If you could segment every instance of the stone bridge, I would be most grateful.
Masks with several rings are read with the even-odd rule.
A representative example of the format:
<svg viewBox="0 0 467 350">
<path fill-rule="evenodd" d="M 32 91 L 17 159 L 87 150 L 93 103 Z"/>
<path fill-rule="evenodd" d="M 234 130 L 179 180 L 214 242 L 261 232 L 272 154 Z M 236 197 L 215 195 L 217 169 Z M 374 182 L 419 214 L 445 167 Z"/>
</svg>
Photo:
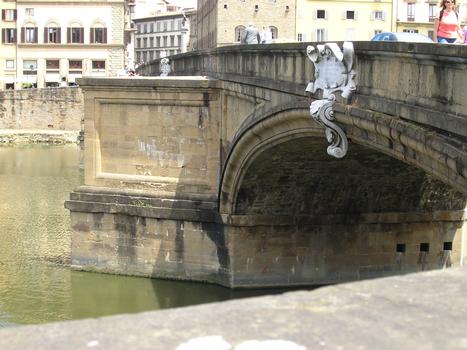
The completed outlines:
<svg viewBox="0 0 467 350">
<path fill-rule="evenodd" d="M 467 174 L 467 46 L 400 43 L 355 42 L 356 92 L 349 102 L 339 97 L 334 107 L 336 119 L 349 138 L 349 153 L 342 159 L 329 157 L 323 128 L 310 117 L 309 103 L 321 95 L 308 96 L 304 89 L 314 75 L 314 68 L 306 53 L 306 44 L 286 44 L 235 46 L 171 56 L 172 74 L 168 77 L 105 78 L 99 79 L 83 78 L 80 82 L 85 100 L 85 185 L 72 192 L 66 206 L 71 212 L 73 233 L 72 246 L 72 265 L 79 269 L 126 274 L 213 282 L 232 287 L 324 284 L 461 265 L 467 255 L 466 216 Z M 159 75 L 159 62 L 153 62 L 140 68 L 140 75 Z"/>
</svg>

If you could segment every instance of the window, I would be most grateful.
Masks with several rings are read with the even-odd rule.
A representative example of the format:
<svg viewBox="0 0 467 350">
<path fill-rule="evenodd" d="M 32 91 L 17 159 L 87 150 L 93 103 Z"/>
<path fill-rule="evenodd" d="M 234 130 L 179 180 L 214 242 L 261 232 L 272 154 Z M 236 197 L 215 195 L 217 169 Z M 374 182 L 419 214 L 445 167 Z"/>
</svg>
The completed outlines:
<svg viewBox="0 0 467 350">
<path fill-rule="evenodd" d="M 156 47 L 160 47 L 161 45 L 161 41 L 160 37 L 156 37 Z"/>
<path fill-rule="evenodd" d="M 156 31 L 159 32 L 161 27 L 160 24 L 161 26 L 161 22 L 157 22 L 156 25 Z"/>
<path fill-rule="evenodd" d="M 243 32 L 245 29 L 245 27 L 243 26 L 239 26 L 235 27 L 235 41 L 239 42 L 241 41 L 241 37 Z"/>
<path fill-rule="evenodd" d="M 147 46 L 147 38 L 143 38 L 143 47 L 146 48 Z"/>
<path fill-rule="evenodd" d="M 345 19 L 354 20 L 356 19 L 356 16 L 355 11 L 346 11 L 345 14 Z"/>
<path fill-rule="evenodd" d="M 51 27 L 47 28 L 46 26 L 44 29 L 44 43 L 60 43 L 61 41 L 60 29 L 62 28 Z"/>
<path fill-rule="evenodd" d="M 172 35 L 170 37 L 170 46 L 173 46 L 171 47 L 175 46 L 175 37 L 176 36 Z"/>
<path fill-rule="evenodd" d="M 28 16 L 34 16 L 34 8 L 26 8 L 25 11 L 25 15 Z"/>
<path fill-rule="evenodd" d="M 382 33 L 382 30 L 374 30 L 374 35 L 378 35 L 378 34 Z"/>
<path fill-rule="evenodd" d="M 67 42 L 70 43 L 83 43 L 84 41 L 84 28 L 76 27 L 69 27 L 67 33 Z"/>
<path fill-rule="evenodd" d="M 26 28 L 22 28 L 22 42 L 25 43 L 37 43 L 37 27 L 24 27 Z"/>
<path fill-rule="evenodd" d="M 6 28 L 2 29 L 2 43 L 16 43 L 16 29 L 12 28 Z"/>
<path fill-rule="evenodd" d="M 8 60 L 8 58 L 5 62 L 5 69 L 14 69 L 15 67 L 15 61 L 13 60 Z"/>
<path fill-rule="evenodd" d="M 433 41 L 434 37 L 434 31 L 432 30 L 428 30 L 428 34 L 427 32 L 428 37 L 430 37 Z"/>
<path fill-rule="evenodd" d="M 182 39 L 181 35 L 177 35 L 177 45 L 180 47 L 182 44 Z"/>
<path fill-rule="evenodd" d="M 273 26 L 270 26 L 270 29 L 272 34 L 272 38 L 273 40 L 278 38 L 278 31 L 277 27 Z"/>
<path fill-rule="evenodd" d="M 144 24 L 144 29 L 143 33 L 147 33 L 148 31 L 148 29 L 147 24 Z"/>
<path fill-rule="evenodd" d="M 407 21 L 414 21 L 415 19 L 415 3 L 408 3 L 407 6 Z"/>
<path fill-rule="evenodd" d="M 168 39 L 167 41 L 167 36 L 164 36 L 163 39 L 163 47 L 167 47 L 167 43 Z"/>
<path fill-rule="evenodd" d="M 430 22 L 434 22 L 437 16 L 437 5 L 435 4 L 429 4 L 429 20 Z"/>
<path fill-rule="evenodd" d="M 376 20 L 384 20 L 384 15 L 383 11 L 374 11 L 373 14 L 373 19 Z"/>
<path fill-rule="evenodd" d="M 316 32 L 316 40 L 317 42 L 321 42 L 326 40 L 325 37 L 325 29 L 317 29 Z"/>
<path fill-rule="evenodd" d="M 417 33 L 419 32 L 418 29 L 414 29 L 411 28 L 407 29 L 403 29 L 403 32 L 410 33 Z"/>
<path fill-rule="evenodd" d="M 137 33 L 141 33 L 141 24 L 138 24 L 137 27 Z"/>
<path fill-rule="evenodd" d="M 81 74 L 82 72 L 82 60 L 70 60 L 69 63 L 69 73 L 72 74 Z"/>
<path fill-rule="evenodd" d="M 15 21 L 17 18 L 17 13 L 15 9 L 2 9 L 2 20 L 7 21 Z"/>
<path fill-rule="evenodd" d="M 23 63 L 23 75 L 36 75 L 37 73 L 37 61 L 35 60 L 24 60 Z"/>
<path fill-rule="evenodd" d="M 297 36 L 297 41 L 301 42 L 302 40 L 303 42 L 303 34 L 302 33 L 298 33 Z"/>
<path fill-rule="evenodd" d="M 90 31 L 90 43 L 107 43 L 107 28 L 91 28 Z"/>
<path fill-rule="evenodd" d="M 152 47 L 150 48 L 154 47 L 154 37 L 150 37 L 149 42 L 149 47 Z"/>
<path fill-rule="evenodd" d="M 94 61 L 93 59 L 92 64 L 92 70 L 94 71 L 98 71 L 102 72 L 105 71 L 105 61 L 101 60 L 98 60 Z"/>
<path fill-rule="evenodd" d="M 164 21 L 163 24 L 163 31 L 167 31 L 168 26 L 167 21 Z"/>
<path fill-rule="evenodd" d="M 324 10 L 317 10 L 316 13 L 316 18 L 321 19 L 326 19 L 326 11 Z"/>
<path fill-rule="evenodd" d="M 46 60 L 46 73 L 57 73 L 59 70 L 59 60 Z"/>
<path fill-rule="evenodd" d="M 141 38 L 137 38 L 136 41 L 136 48 L 141 48 Z"/>
</svg>

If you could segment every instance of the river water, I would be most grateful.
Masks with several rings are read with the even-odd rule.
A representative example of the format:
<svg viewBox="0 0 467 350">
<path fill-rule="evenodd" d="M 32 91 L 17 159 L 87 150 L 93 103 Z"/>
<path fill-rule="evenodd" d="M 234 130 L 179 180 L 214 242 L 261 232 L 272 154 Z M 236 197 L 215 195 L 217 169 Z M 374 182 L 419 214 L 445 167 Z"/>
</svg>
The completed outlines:
<svg viewBox="0 0 467 350">
<path fill-rule="evenodd" d="M 72 189 L 83 183 L 83 171 L 80 167 L 80 148 L 75 145 L 57 146 L 30 145 L 12 147 L 0 146 L 0 327 L 22 324 L 31 324 L 102 316 L 123 313 L 131 313 L 205 303 L 243 297 L 282 292 L 278 290 L 233 291 L 219 286 L 205 284 L 120 276 L 73 271 L 69 268 L 71 235 L 69 213 L 63 206 Z"/>
</svg>

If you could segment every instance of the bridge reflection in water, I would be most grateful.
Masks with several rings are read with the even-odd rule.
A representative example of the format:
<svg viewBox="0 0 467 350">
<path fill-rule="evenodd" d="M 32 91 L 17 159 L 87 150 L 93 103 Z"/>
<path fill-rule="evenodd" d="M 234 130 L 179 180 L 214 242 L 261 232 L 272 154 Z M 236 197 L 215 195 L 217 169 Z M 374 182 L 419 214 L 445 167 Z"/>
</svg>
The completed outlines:
<svg viewBox="0 0 467 350">
<path fill-rule="evenodd" d="M 356 42 L 356 94 L 349 103 L 338 99 L 334 105 L 335 117 L 351 141 L 348 155 L 341 161 L 327 157 L 323 129 L 310 118 L 305 88 L 313 75 L 313 68 L 305 54 L 306 44 L 288 44 L 229 47 L 174 56 L 172 60 L 175 75 L 197 75 L 186 77 L 119 79 L 81 79 L 80 84 L 85 93 L 86 172 L 85 186 L 75 189 L 66 205 L 70 209 L 73 229 L 72 265 L 80 269 L 115 273 L 209 281 L 231 287 L 280 286 L 330 283 L 445 267 L 448 254 L 453 265 L 461 264 L 466 254 L 465 217 L 467 186 L 467 99 L 463 92 L 467 75 L 467 47 L 416 44 Z M 141 68 L 143 75 L 158 75 L 156 62 Z"/>
</svg>

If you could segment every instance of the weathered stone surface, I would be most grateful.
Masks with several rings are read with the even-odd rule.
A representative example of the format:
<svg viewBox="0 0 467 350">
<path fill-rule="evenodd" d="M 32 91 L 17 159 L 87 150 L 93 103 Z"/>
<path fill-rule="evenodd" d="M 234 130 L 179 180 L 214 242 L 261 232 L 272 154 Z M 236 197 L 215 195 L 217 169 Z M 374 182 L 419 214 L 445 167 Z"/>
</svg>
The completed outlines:
<svg viewBox="0 0 467 350">
<path fill-rule="evenodd" d="M 29 129 L 25 130 L 12 129 L 2 130 L 0 128 L 0 144 L 14 144 L 37 143 L 51 143 L 55 144 L 68 143 L 76 143 L 80 142 L 80 135 L 79 131 L 69 131 L 48 129 L 46 130 Z"/>
<path fill-rule="evenodd" d="M 329 349 L 467 349 L 467 297 L 465 291 L 467 287 L 467 268 L 460 268 L 440 271 L 435 271 L 320 288 L 310 292 L 291 292 L 276 296 L 261 297 L 132 315 L 126 315 L 44 325 L 20 327 L 0 330 L 0 348 L 12 350 L 111 349 L 176 349 L 180 350 L 217 349 L 247 350 L 270 349 L 295 350 L 324 348 Z"/>
<path fill-rule="evenodd" d="M 83 96 L 80 88 L 72 87 L 68 88 L 55 88 L 12 90 L 0 91 L 0 129 L 9 129 L 26 130 L 30 129 L 49 130 L 78 131 L 82 130 L 83 112 Z"/>
<path fill-rule="evenodd" d="M 309 116 L 309 104 L 304 91 L 314 72 L 305 55 L 306 44 L 273 45 L 269 48 L 236 46 L 172 57 L 176 74 L 199 74 L 208 76 L 148 78 L 81 79 L 86 101 L 86 190 L 77 190 L 68 203 L 77 235 L 74 264 L 82 268 L 158 276 L 164 272 L 166 260 L 153 258 L 143 241 L 148 223 L 168 229 L 170 257 L 177 253 L 176 265 L 168 268 L 165 277 L 216 280 L 215 270 L 220 271 L 220 283 L 234 287 L 245 286 L 329 283 L 458 265 L 466 258 L 465 214 L 467 187 L 466 98 L 451 91 L 461 83 L 452 77 L 463 70 L 467 63 L 467 49 L 458 47 L 396 43 L 355 43 L 357 59 L 357 95 L 350 101 L 338 100 L 334 108 L 336 121 L 344 128 L 351 143 L 348 157 L 338 160 L 327 158 L 323 129 Z M 102 215 L 107 215 L 115 227 L 90 227 Z M 196 233 L 185 235 L 178 228 L 193 225 Z M 150 241 L 158 253 L 161 241 L 157 238 Z M 202 235 L 209 235 L 209 247 L 203 247 Z M 105 245 L 98 239 L 111 231 Z M 108 189 L 97 195 L 89 188 Z M 151 75 L 151 64 L 141 70 Z M 203 248 L 207 253 L 208 265 L 203 260 Z M 268 70 L 260 65 L 269 62 Z M 189 245 L 193 249 L 184 257 Z"/>
</svg>

